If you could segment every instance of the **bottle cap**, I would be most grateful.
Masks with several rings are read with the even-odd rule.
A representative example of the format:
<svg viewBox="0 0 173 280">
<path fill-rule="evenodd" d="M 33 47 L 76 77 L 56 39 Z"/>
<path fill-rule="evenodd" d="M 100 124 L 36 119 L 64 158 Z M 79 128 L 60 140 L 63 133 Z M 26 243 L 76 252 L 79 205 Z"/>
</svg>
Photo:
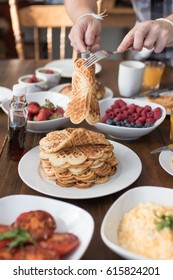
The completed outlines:
<svg viewBox="0 0 173 280">
<path fill-rule="evenodd" d="M 21 84 L 15 84 L 13 87 L 13 95 L 18 96 L 25 95 L 26 94 L 26 90 L 27 90 L 26 86 Z"/>
</svg>

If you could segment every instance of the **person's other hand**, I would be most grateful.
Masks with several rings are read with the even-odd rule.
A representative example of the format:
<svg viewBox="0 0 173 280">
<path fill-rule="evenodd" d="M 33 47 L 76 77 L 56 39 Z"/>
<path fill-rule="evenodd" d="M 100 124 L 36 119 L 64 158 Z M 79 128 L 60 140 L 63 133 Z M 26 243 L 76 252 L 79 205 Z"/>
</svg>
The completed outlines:
<svg viewBox="0 0 173 280">
<path fill-rule="evenodd" d="M 164 21 L 158 20 L 148 20 L 150 21 L 146 21 L 136 24 L 134 28 L 129 31 L 122 41 L 116 51 L 121 52 L 121 53 L 125 51 L 131 46 L 133 50 L 140 51 L 141 51 L 143 47 L 147 48 L 148 49 L 153 49 L 155 53 L 159 53 L 163 51 L 164 48 L 169 46 L 173 44 L 173 26 L 171 26 L 171 24 Z"/>
<path fill-rule="evenodd" d="M 95 51 L 100 48 L 100 40 L 101 26 L 101 22 L 98 20 L 92 17 L 84 17 L 77 21 L 71 29 L 70 34 L 69 32 L 69 37 L 71 45 L 78 53 L 86 52 L 88 46 L 90 50 L 94 52 Z"/>
</svg>

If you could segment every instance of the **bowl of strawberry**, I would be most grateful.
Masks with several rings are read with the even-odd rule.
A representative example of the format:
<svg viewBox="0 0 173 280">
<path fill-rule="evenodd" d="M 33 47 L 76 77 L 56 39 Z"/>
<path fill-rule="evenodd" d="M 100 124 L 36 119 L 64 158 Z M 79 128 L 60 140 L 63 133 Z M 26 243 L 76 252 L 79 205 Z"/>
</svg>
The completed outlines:
<svg viewBox="0 0 173 280">
<path fill-rule="evenodd" d="M 21 84 L 25 85 L 27 89 L 27 93 L 38 92 L 44 90 L 48 89 L 47 88 L 47 78 L 45 77 L 38 77 L 37 75 L 33 74 L 29 74 L 27 75 L 26 75 L 19 77 L 18 82 Z"/>
<path fill-rule="evenodd" d="M 42 133 L 47 132 L 58 129 L 67 122 L 69 121 L 69 117 L 64 117 L 65 110 L 66 112 L 67 104 L 69 103 L 69 99 L 68 97 L 58 93 L 49 91 L 41 92 L 31 93 L 27 95 L 28 111 L 27 131 Z"/>
<path fill-rule="evenodd" d="M 43 67 L 37 68 L 35 72 L 36 72 L 37 77 L 42 78 L 46 78 L 47 80 L 47 87 L 48 89 L 53 87 L 59 84 L 61 77 L 61 73 L 62 73 L 61 69 L 54 67 L 45 67 L 47 66 Z"/>
<path fill-rule="evenodd" d="M 122 98 L 110 98 L 112 99 L 103 100 L 99 102 L 101 117 L 101 121 L 94 125 L 100 130 L 100 131 L 117 139 L 122 140 L 131 140 L 139 138 L 151 132 L 163 122 L 166 116 L 166 111 L 164 107 L 155 103 L 154 103 L 132 99 Z"/>
</svg>

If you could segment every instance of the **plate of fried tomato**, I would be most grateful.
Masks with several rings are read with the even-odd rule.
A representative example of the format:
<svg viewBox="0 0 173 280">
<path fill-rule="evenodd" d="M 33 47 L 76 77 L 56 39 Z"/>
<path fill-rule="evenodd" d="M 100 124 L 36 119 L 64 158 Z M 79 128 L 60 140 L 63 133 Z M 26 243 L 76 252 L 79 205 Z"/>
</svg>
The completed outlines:
<svg viewBox="0 0 173 280">
<path fill-rule="evenodd" d="M 69 203 L 43 197 L 30 195 L 12 195 L 0 199 L 0 213 L 4 213 L 0 217 L 0 260 L 59 260 L 64 259 L 75 260 L 80 259 L 86 250 L 92 238 L 94 227 L 93 219 L 89 213 L 82 209 Z"/>
</svg>

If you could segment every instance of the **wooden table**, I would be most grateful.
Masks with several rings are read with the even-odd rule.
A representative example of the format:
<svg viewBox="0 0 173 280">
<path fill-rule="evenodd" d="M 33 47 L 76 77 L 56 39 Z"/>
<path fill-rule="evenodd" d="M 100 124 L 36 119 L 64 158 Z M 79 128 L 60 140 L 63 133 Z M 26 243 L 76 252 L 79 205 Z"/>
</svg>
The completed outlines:
<svg viewBox="0 0 173 280">
<path fill-rule="evenodd" d="M 131 188 L 144 185 L 153 185 L 173 188 L 173 184 L 172 176 L 165 172 L 160 165 L 158 160 L 159 154 L 150 155 L 150 150 L 163 145 L 170 143 L 169 135 L 170 127 L 169 117 L 167 116 L 163 123 L 156 130 L 140 139 L 133 141 L 118 141 L 131 149 L 140 157 L 143 166 L 141 175 L 139 177 L 132 185 L 122 191 L 101 198 L 82 200 L 73 200 L 61 199 L 62 201 L 66 201 L 78 206 L 86 210 L 93 216 L 95 223 L 95 228 L 92 240 L 86 252 L 83 256 L 83 259 L 89 260 L 110 259 L 121 259 L 120 257 L 109 250 L 102 241 L 100 235 L 100 229 L 102 221 L 107 211 L 114 201 L 124 192 Z M 7 157 L 7 142 L 5 142 L 7 131 L 7 117 L 4 112 L 0 109 L 0 180 L 0 197 L 16 194 L 28 194 L 45 196 L 44 195 L 33 190 L 23 183 L 18 174 L 18 162 L 10 161 Z M 5 60 L 0 62 L 0 86 L 11 88 L 16 83 L 19 76 L 26 74 L 33 73 L 36 68 L 44 65 L 48 61 L 41 61 L 37 62 L 33 60 L 28 60 L 22 61 L 15 59 L 13 60 Z M 101 61 L 103 68 L 99 75 L 99 79 L 103 82 L 104 85 L 114 90 L 115 96 L 119 96 L 117 86 L 117 78 L 119 61 Z M 29 150 L 38 145 L 40 138 L 44 136 L 44 134 L 35 134 L 27 132 L 26 139 L 26 149 Z M 173 80 L 173 70 L 167 66 L 161 85 L 162 87 L 171 84 Z M 62 79 L 60 83 L 69 82 L 69 79 Z"/>
</svg>

